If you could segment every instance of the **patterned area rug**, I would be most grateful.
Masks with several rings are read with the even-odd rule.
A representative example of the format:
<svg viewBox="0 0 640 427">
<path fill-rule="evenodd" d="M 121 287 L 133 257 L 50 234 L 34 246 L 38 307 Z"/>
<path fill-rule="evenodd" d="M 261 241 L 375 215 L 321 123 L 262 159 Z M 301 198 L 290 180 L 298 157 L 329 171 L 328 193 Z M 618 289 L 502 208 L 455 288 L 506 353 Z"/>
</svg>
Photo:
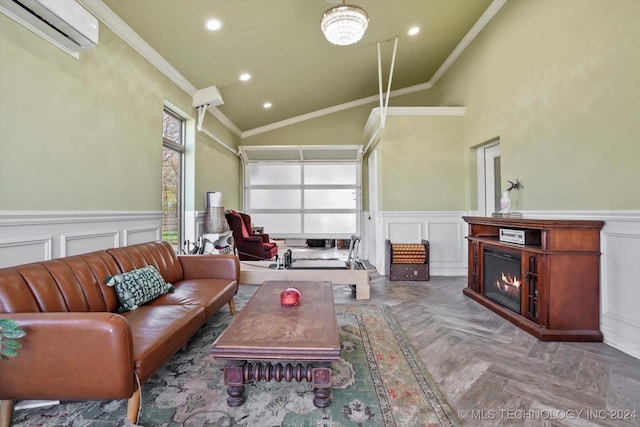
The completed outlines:
<svg viewBox="0 0 640 427">
<path fill-rule="evenodd" d="M 336 309 L 339 323 L 342 361 L 333 364 L 332 404 L 327 409 L 318 409 L 312 404 L 313 394 L 310 383 L 263 381 L 246 384 L 247 401 L 242 407 L 229 408 L 221 369 L 225 362 L 214 360 L 209 353 L 210 345 L 233 318 L 227 310 L 220 311 L 193 338 L 186 349 L 176 355 L 155 375 L 143 385 L 143 399 L 139 425 L 150 427 L 171 426 L 395 426 L 458 426 L 458 421 L 387 307 L 370 305 L 338 305 Z M 72 402 L 50 407 L 18 410 L 14 413 L 13 426 L 126 426 L 126 400 L 114 401 Z"/>
</svg>

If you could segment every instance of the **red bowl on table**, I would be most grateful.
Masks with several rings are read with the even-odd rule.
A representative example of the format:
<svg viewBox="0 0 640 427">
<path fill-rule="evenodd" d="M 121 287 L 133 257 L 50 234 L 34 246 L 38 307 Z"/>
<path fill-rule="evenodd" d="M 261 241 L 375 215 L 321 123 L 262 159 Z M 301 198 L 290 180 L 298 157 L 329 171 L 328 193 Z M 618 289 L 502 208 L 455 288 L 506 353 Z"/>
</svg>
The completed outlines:
<svg viewBox="0 0 640 427">
<path fill-rule="evenodd" d="M 299 305 L 300 300 L 302 296 L 302 292 L 298 289 L 294 287 L 291 287 L 286 289 L 280 293 L 280 301 L 282 306 L 286 306 L 288 307 L 295 306 Z"/>
</svg>

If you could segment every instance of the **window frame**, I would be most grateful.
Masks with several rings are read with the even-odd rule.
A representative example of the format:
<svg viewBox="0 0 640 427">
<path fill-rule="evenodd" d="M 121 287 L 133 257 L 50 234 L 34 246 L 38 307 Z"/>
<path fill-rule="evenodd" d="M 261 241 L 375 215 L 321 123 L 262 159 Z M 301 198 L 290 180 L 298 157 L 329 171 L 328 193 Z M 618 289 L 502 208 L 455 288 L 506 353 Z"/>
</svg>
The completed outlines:
<svg viewBox="0 0 640 427">
<path fill-rule="evenodd" d="M 311 239 L 349 239 L 353 233 L 360 236 L 362 204 L 362 169 L 361 161 L 303 161 L 250 161 L 245 164 L 244 173 L 245 182 L 243 195 L 245 211 L 251 215 L 252 219 L 257 219 L 256 224 L 264 226 L 266 224 L 258 224 L 260 215 L 277 214 L 294 214 L 300 216 L 300 232 L 290 233 L 275 232 L 264 228 L 272 236 L 276 238 Z M 355 184 L 305 184 L 305 165 L 355 165 Z M 301 205 L 300 209 L 254 209 L 251 205 L 251 190 L 263 190 L 261 189 L 292 190 L 300 191 Z M 291 184 L 251 185 L 251 167 L 258 165 L 268 165 L 300 165 L 300 183 Z M 353 190 L 355 194 L 355 207 L 351 209 L 334 209 L 330 208 L 314 209 L 306 209 L 304 202 L 305 190 Z M 312 214 L 352 214 L 355 218 L 355 231 L 346 233 L 305 233 L 305 215 Z"/>
<path fill-rule="evenodd" d="M 167 149 L 178 153 L 179 157 L 179 164 L 178 193 L 176 197 L 178 224 L 177 230 L 178 234 L 176 251 L 179 252 L 182 248 L 181 244 L 184 240 L 185 234 L 185 165 L 186 143 L 186 127 L 187 119 L 166 106 L 163 106 L 163 115 L 162 150 Z M 176 142 L 164 136 L 164 118 L 165 114 L 174 118 L 180 122 L 180 142 Z M 164 206 L 162 206 L 163 218 L 164 216 Z M 164 175 L 160 178 L 164 181 Z M 164 230 L 164 227 L 162 227 L 161 234 Z M 161 187 L 161 192 L 164 190 Z"/>
</svg>

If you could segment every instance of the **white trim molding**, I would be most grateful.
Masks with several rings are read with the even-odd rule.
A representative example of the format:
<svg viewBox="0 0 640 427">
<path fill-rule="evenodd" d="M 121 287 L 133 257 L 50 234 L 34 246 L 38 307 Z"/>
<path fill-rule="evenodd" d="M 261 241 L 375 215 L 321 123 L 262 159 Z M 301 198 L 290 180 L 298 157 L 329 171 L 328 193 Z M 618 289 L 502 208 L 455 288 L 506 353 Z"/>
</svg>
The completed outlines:
<svg viewBox="0 0 640 427">
<path fill-rule="evenodd" d="M 119 247 L 120 235 L 119 230 L 115 229 L 115 230 L 98 233 L 91 232 L 91 233 L 86 232 L 82 233 L 64 234 L 60 235 L 60 256 L 63 257 L 73 254 L 84 253 L 106 248 Z"/>
<path fill-rule="evenodd" d="M 600 329 L 604 336 L 605 343 L 635 357 L 640 359 L 640 311 L 637 304 L 640 299 L 640 287 L 637 282 L 640 274 L 640 210 L 627 211 L 523 211 L 523 218 L 601 220 L 605 222 L 600 234 L 601 238 L 600 287 Z"/>
<path fill-rule="evenodd" d="M 100 0 L 80 0 L 80 3 L 118 36 L 185 92 L 192 97 L 198 89 L 180 73 L 163 57 L 154 49 L 140 36 L 128 26 L 125 22 Z M 229 119 L 215 107 L 210 106 L 206 109 L 234 134 L 239 137 L 241 133 L 240 129 Z"/>
<path fill-rule="evenodd" d="M 181 74 L 163 57 L 154 49 L 139 35 L 130 27 L 101 0 L 80 0 L 79 2 L 119 37 L 148 61 L 162 73 L 177 85 L 185 92 L 192 97 L 198 89 L 192 84 Z"/>
<path fill-rule="evenodd" d="M 481 31 L 491 20 L 498 12 L 506 2 L 508 0 L 494 0 L 485 11 L 474 25 L 462 39 L 435 73 L 428 82 L 433 86 L 440 79 L 473 41 Z"/>
<path fill-rule="evenodd" d="M 387 109 L 386 116 L 389 117 L 397 116 L 402 117 L 432 117 L 449 116 L 456 117 L 464 116 L 466 107 L 426 107 L 390 107 Z M 376 106 L 371 112 L 364 127 L 364 132 L 369 137 L 372 132 L 380 123 L 380 108 Z"/>
<path fill-rule="evenodd" d="M 0 211 L 0 264 L 0 268 L 74 255 L 109 248 L 156 240 L 161 237 L 161 226 L 162 212 L 158 211 L 129 212 L 125 211 Z"/>
<path fill-rule="evenodd" d="M 101 0 L 79 0 L 79 2 L 123 40 L 184 91 L 192 97 L 196 91 L 196 87 L 183 76 L 164 58 L 136 33 Z M 394 90 L 389 93 L 389 97 L 394 97 L 430 89 L 444 74 L 472 42 L 480 32 L 491 20 L 506 2 L 506 0 L 494 0 L 434 74 L 429 81 L 408 87 Z M 209 111 L 234 134 L 242 139 L 326 115 L 379 101 L 378 95 L 371 96 L 311 112 L 253 129 L 242 131 L 229 119 L 215 107 L 208 107 Z"/>
<path fill-rule="evenodd" d="M 370 261 L 380 273 L 386 271 L 385 248 L 385 243 L 387 239 L 394 243 L 419 243 L 422 239 L 430 241 L 430 274 L 437 276 L 466 276 L 467 271 L 466 224 L 462 219 L 466 212 L 458 211 L 432 211 L 424 212 L 414 211 L 410 212 L 384 211 L 378 213 L 376 220 L 377 231 L 376 244 L 376 259 Z"/>
<path fill-rule="evenodd" d="M 87 252 L 160 239 L 162 212 L 72 211 L 0 211 L 0 268 L 26 263 L 40 261 Z M 640 311 L 636 308 L 640 297 L 640 289 L 637 285 L 640 272 L 640 211 L 523 211 L 523 218 L 603 220 L 605 224 L 601 232 L 601 296 L 600 327 L 606 344 L 640 359 Z M 433 276 L 467 276 L 467 226 L 461 217 L 465 215 L 477 215 L 477 212 L 441 211 L 385 211 L 375 214 L 375 260 L 368 259 L 381 272 L 385 272 L 384 241 L 416 243 L 425 238 L 430 242 L 430 269 Z M 202 230 L 203 212 L 195 212 L 196 229 Z"/>
<path fill-rule="evenodd" d="M 640 211 L 522 211 L 523 218 L 597 220 L 605 221 L 601 232 L 600 289 L 600 329 L 603 334 L 605 343 L 632 356 L 640 359 L 640 311 L 637 307 L 637 303 L 640 299 L 640 288 L 637 281 L 640 273 Z M 462 219 L 463 215 L 478 216 L 478 211 L 458 212 L 440 212 L 436 211 L 422 212 L 395 212 L 388 211 L 378 213 L 376 220 L 376 259 L 368 260 L 381 272 L 385 272 L 384 243 L 387 238 L 393 243 L 416 243 L 423 239 L 430 241 L 430 268 L 432 276 L 466 276 L 468 262 L 466 237 L 468 233 L 467 225 Z"/>
<path fill-rule="evenodd" d="M 444 116 L 459 117 L 465 115 L 465 107 L 388 107 L 386 113 L 386 117 L 391 117 L 395 116 L 402 117 L 440 117 Z M 375 144 L 379 136 L 379 130 L 383 129 L 380 106 L 372 109 L 363 129 L 363 133 L 369 142 L 364 151 L 366 152 L 371 145 Z"/>
<path fill-rule="evenodd" d="M 48 260 L 52 258 L 52 244 L 53 240 L 52 236 L 32 236 L 27 238 L 0 239 L 0 268 L 13 265 Z"/>
<path fill-rule="evenodd" d="M 123 230 L 123 239 L 122 246 L 126 246 L 150 241 L 161 240 L 161 229 L 155 226 L 149 227 L 132 228 Z"/>
</svg>

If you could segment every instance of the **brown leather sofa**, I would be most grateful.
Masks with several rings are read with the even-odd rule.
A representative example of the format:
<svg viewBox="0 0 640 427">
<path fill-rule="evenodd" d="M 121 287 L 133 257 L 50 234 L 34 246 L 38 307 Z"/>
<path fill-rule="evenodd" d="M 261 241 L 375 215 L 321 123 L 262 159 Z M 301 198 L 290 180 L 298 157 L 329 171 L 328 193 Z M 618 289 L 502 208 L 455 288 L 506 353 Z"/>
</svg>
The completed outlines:
<svg viewBox="0 0 640 427">
<path fill-rule="evenodd" d="M 235 315 L 234 296 L 237 292 L 240 272 L 238 258 L 233 255 L 176 255 L 169 243 L 159 241 L 0 269 L 0 318 L 14 319 L 27 334 L 20 340 L 22 347 L 15 358 L 0 362 L 0 427 L 10 426 L 15 400 L 45 399 L 60 400 L 97 400 L 128 399 L 127 420 L 136 424 L 140 409 L 141 385 L 173 355 L 185 345 L 193 335 L 215 312 L 227 304 Z M 106 277 L 144 267 L 152 264 L 175 289 L 132 311 L 117 313 L 120 305 L 115 289 L 104 284 Z"/>
</svg>

